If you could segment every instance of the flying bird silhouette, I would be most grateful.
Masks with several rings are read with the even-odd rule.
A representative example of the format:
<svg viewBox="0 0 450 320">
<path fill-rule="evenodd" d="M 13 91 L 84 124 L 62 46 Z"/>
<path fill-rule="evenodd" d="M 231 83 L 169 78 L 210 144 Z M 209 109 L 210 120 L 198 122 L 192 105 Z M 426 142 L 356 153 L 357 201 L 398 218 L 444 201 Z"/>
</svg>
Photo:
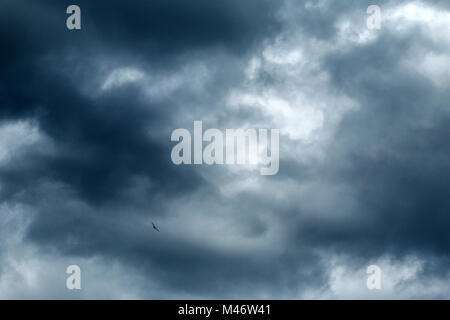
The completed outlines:
<svg viewBox="0 0 450 320">
<path fill-rule="evenodd" d="M 153 229 L 154 229 L 159 232 L 160 232 L 160 231 L 152 221 L 152 225 Z"/>
</svg>

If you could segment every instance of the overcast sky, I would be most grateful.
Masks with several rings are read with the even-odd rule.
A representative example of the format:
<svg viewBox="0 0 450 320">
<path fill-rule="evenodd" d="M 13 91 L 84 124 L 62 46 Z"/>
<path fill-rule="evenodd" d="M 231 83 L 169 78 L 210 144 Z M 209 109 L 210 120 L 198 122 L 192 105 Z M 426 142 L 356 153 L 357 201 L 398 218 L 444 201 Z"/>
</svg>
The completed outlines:
<svg viewBox="0 0 450 320">
<path fill-rule="evenodd" d="M 337 1 L 255 0 L 45 1 L 1 0 L 0 11 L 0 298 L 124 299 L 128 298 L 163 299 L 208 298 L 255 299 L 450 298 L 450 3 L 446 1 Z M 177 128 L 193 129 L 193 120 L 202 120 L 205 128 L 280 128 L 280 167 L 277 175 L 263 176 L 252 166 L 174 165 L 171 160 L 171 132 Z M 66 289 L 66 267 L 73 264 L 81 266 L 82 291 Z M 81 7 L 81 30 L 66 29 L 66 7 L 72 3 Z M 382 290 L 368 290 L 366 268 L 374 263 L 382 269 Z M 373 3 L 381 7 L 381 30 L 368 30 L 366 8 Z M 153 221 L 162 232 L 152 229 Z"/>
</svg>

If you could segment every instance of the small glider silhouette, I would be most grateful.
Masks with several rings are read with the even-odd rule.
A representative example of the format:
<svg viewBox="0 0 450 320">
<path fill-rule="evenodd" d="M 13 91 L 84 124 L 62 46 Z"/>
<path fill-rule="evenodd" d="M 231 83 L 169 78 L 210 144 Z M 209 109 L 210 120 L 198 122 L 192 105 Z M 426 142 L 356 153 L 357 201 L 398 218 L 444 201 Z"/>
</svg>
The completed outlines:
<svg viewBox="0 0 450 320">
<path fill-rule="evenodd" d="M 152 225 L 153 229 L 154 229 L 159 232 L 160 232 L 160 231 L 154 223 L 152 221 Z"/>
</svg>

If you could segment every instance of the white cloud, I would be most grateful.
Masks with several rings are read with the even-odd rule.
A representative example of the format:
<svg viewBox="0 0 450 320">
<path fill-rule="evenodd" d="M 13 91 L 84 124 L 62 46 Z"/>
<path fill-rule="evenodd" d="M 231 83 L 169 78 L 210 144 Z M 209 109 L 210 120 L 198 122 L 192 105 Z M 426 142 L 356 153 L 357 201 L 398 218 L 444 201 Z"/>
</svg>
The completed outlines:
<svg viewBox="0 0 450 320">
<path fill-rule="evenodd" d="M 415 53 L 407 56 L 402 62 L 403 68 L 409 72 L 413 71 L 431 81 L 435 87 L 443 89 L 450 87 L 450 55 L 443 53 L 436 53 L 418 49 Z"/>
<path fill-rule="evenodd" d="M 48 139 L 39 129 L 39 128 L 35 122 L 26 120 L 7 122 L 0 124 L 0 165 L 4 164 L 13 159 L 18 157 L 31 147 L 39 146 L 40 151 L 50 151 L 50 144 Z"/>
<path fill-rule="evenodd" d="M 443 45 L 448 47 L 450 44 L 450 12 L 437 8 L 419 1 L 414 1 L 412 2 L 404 3 L 390 8 L 382 13 L 383 21 L 383 26 L 390 28 L 400 33 L 404 33 L 417 26 L 421 27 L 423 31 L 429 39 L 433 40 L 436 44 Z"/>
<path fill-rule="evenodd" d="M 447 285 L 446 276 L 427 275 L 423 273 L 426 261 L 416 256 L 412 255 L 399 259 L 388 256 L 383 256 L 373 261 L 367 261 L 366 265 L 362 264 L 360 259 L 356 261 L 347 256 L 338 256 L 327 254 L 323 254 L 324 261 L 330 265 L 328 284 L 326 287 L 321 288 L 304 293 L 302 298 L 311 299 L 433 299 L 445 297 L 449 297 L 449 290 Z M 368 265 L 377 265 L 381 270 L 381 290 L 369 290 L 366 285 L 367 280 L 370 275 L 366 273 Z"/>
<path fill-rule="evenodd" d="M 144 72 L 143 72 L 138 69 L 130 67 L 125 67 L 123 68 L 119 68 L 112 71 L 106 78 L 103 83 L 101 87 L 102 90 L 107 90 L 129 83 L 135 82 L 143 79 L 145 76 Z"/>
</svg>

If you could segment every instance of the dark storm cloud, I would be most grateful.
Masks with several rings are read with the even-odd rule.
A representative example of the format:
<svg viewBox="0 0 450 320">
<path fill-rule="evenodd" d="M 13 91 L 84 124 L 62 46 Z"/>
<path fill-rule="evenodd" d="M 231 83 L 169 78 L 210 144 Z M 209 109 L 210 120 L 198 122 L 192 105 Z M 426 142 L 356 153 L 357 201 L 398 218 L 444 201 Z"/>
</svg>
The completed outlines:
<svg viewBox="0 0 450 320">
<path fill-rule="evenodd" d="M 279 4 L 268 1 L 218 1 L 213 3 L 206 0 L 202 0 L 194 2 L 186 0 L 178 1 L 170 0 L 168 1 L 132 1 L 126 3 L 122 1 L 113 1 L 105 3 L 87 1 L 81 4 L 88 14 L 92 13 L 87 23 L 87 28 L 91 27 L 102 36 L 103 41 L 110 43 L 119 48 L 133 47 L 147 49 L 146 53 L 152 49 L 156 49 L 161 55 L 208 46 L 220 45 L 225 48 L 240 51 L 244 51 L 257 41 L 275 31 L 279 28 L 274 15 Z"/>
<path fill-rule="evenodd" d="M 94 71 L 89 64 L 94 63 L 85 56 L 100 54 L 113 59 L 124 59 L 116 50 L 132 57 L 140 57 L 153 67 L 159 69 L 166 56 L 177 56 L 189 51 L 219 45 L 241 52 L 245 50 L 277 25 L 273 15 L 274 4 L 253 1 L 242 4 L 237 1 L 228 1 L 213 5 L 208 1 L 194 3 L 186 1 L 139 1 L 128 3 L 119 1 L 105 2 L 81 2 L 83 29 L 79 32 L 69 32 L 65 27 L 65 9 L 69 3 L 49 1 L 38 4 L 26 2 L 7 2 L 2 3 L 2 38 L 1 113 L 4 118 L 39 117 L 41 128 L 63 149 L 62 153 L 50 159 L 44 159 L 40 167 L 42 175 L 65 181 L 80 191 L 83 197 L 94 200 L 114 195 L 114 190 L 121 187 L 130 175 L 147 175 L 156 180 L 159 188 L 165 185 L 175 187 L 180 179 L 188 190 L 199 179 L 193 175 L 183 177 L 186 171 L 174 171 L 167 163 L 167 149 L 159 143 L 148 138 L 146 132 L 150 126 L 166 123 L 170 120 L 167 114 L 172 101 L 164 101 L 152 106 L 142 100 L 138 89 L 130 86 L 93 100 L 82 95 L 77 87 Z M 6 169 L 11 177 L 15 171 L 14 167 Z M 168 62 L 163 68 L 174 69 Z M 64 74 L 57 69 L 65 70 Z"/>
<path fill-rule="evenodd" d="M 298 222 L 293 231 L 297 242 L 324 248 L 336 253 L 348 254 L 356 259 L 349 263 L 358 264 L 356 257 L 370 260 L 388 254 L 400 258 L 413 254 L 427 261 L 420 275 L 424 279 L 439 275 L 445 278 L 449 265 L 449 253 L 450 238 L 448 234 L 449 223 L 450 147 L 448 136 L 450 132 L 449 92 L 438 87 L 424 75 L 402 65 L 409 53 L 425 45 L 430 47 L 428 52 L 440 53 L 444 51 L 439 45 L 430 43 L 430 31 L 415 27 L 407 32 L 399 34 L 383 28 L 376 42 L 371 44 L 333 53 L 325 58 L 325 68 L 330 72 L 333 85 L 358 101 L 360 107 L 344 117 L 327 152 L 327 161 L 314 169 L 284 167 L 289 172 L 281 173 L 289 175 L 290 171 L 313 172 L 313 176 L 301 176 L 302 180 L 319 179 L 328 187 L 316 190 L 317 194 L 323 193 L 323 201 L 327 203 L 326 189 L 331 186 L 338 186 L 340 197 L 330 208 L 339 217 L 341 208 L 346 208 L 346 214 L 351 218 L 339 219 L 323 219 L 320 208 L 304 217 L 305 212 L 293 207 L 290 217 Z"/>
<path fill-rule="evenodd" d="M 163 289 L 155 297 L 170 298 L 172 293 L 179 296 L 194 296 L 208 298 L 240 298 L 243 292 L 250 297 L 261 298 L 272 296 L 274 292 L 279 292 L 279 297 L 294 296 L 301 290 L 322 284 L 326 275 L 326 267 L 321 265 L 319 256 L 307 250 L 302 249 L 274 254 L 259 250 L 252 253 L 225 251 L 192 241 L 174 238 L 170 239 L 159 234 L 148 233 L 148 229 L 133 225 L 127 226 L 126 219 L 134 219 L 129 215 L 121 221 L 116 217 L 110 217 L 109 224 L 99 220 L 73 219 L 66 224 L 49 227 L 50 221 L 41 221 L 31 229 L 31 236 L 40 241 L 42 250 L 57 249 L 62 253 L 80 257 L 89 257 L 94 254 L 114 260 L 119 260 L 127 267 L 126 272 L 147 275 Z M 145 292 L 141 295 L 145 298 L 155 296 L 154 292 Z M 75 245 L 70 239 L 78 239 Z M 134 289 L 145 289 L 145 283 L 143 287 Z M 50 235 L 50 231 L 58 232 Z M 59 241 L 56 245 L 55 238 Z M 57 216 L 55 211 L 53 218 Z M 116 238 L 120 233 L 120 239 Z"/>
<path fill-rule="evenodd" d="M 207 250 L 197 243 L 183 247 L 179 242 L 153 244 L 154 238 L 140 238 L 128 233 L 127 221 L 136 219 L 138 226 L 142 217 L 165 215 L 165 203 L 194 191 L 204 182 L 192 169 L 175 167 L 169 162 L 170 146 L 168 138 L 176 112 L 187 106 L 178 105 L 183 99 L 192 97 L 192 93 L 178 91 L 177 101 L 172 97 L 150 100 L 139 85 L 127 84 L 97 95 L 88 95 L 83 89 L 86 85 L 95 91 L 97 72 L 95 64 L 105 58 L 119 65 L 131 60 L 143 69 L 163 74 L 165 70 L 173 71 L 192 55 L 208 59 L 206 50 L 227 50 L 232 55 L 242 55 L 279 28 L 275 15 L 278 4 L 267 1 L 229 1 L 220 3 L 179 1 L 99 2 L 79 2 L 82 12 L 82 31 L 69 33 L 65 25 L 67 3 L 46 1 L 39 3 L 8 1 L 2 3 L 1 36 L 2 42 L 0 88 L 1 117 L 4 122 L 33 118 L 54 149 L 50 154 L 29 148 L 20 160 L 3 164 L 0 172 L 2 183 L 1 200 L 27 203 L 38 211 L 26 238 L 45 247 L 54 247 L 64 254 L 87 257 L 101 255 L 123 260 L 160 276 L 159 282 L 167 283 L 167 287 L 191 286 L 194 294 L 205 294 L 208 287 L 198 278 L 202 275 L 220 279 L 232 277 L 242 284 L 247 276 L 261 281 L 271 273 L 278 277 L 284 277 L 283 272 L 269 267 L 254 274 L 254 268 L 268 261 L 269 257 L 255 257 L 248 260 Z M 229 78 L 226 67 L 209 86 L 217 99 L 226 85 L 219 80 Z M 135 181 L 144 181 L 143 187 L 133 192 Z M 229 62 L 219 58 L 224 68 Z M 161 132 L 166 133 L 162 143 Z M 187 271 L 174 277 L 181 270 Z"/>
<path fill-rule="evenodd" d="M 38 254 L 53 252 L 63 259 L 100 257 L 111 262 L 118 261 L 128 273 L 137 273 L 146 280 L 134 289 L 142 297 L 265 298 L 297 298 L 306 292 L 327 290 L 331 266 L 327 259 L 337 254 L 349 255 L 349 263 L 358 266 L 387 254 L 396 257 L 412 254 L 430 260 L 422 273 L 445 277 L 448 260 L 448 245 L 450 162 L 448 91 L 439 89 L 424 76 L 418 76 L 401 65 L 405 54 L 423 46 L 443 51 L 418 27 L 401 34 L 385 27 L 374 42 L 334 49 L 320 60 L 320 70 L 330 75 L 330 91 L 342 93 L 358 103 L 359 107 L 343 115 L 322 162 L 301 161 L 287 153 L 281 154 L 279 175 L 243 188 L 238 184 L 221 188 L 248 174 L 185 166 L 177 167 L 170 162 L 170 132 L 181 125 L 190 128 L 192 120 L 212 116 L 209 125 L 235 125 L 259 123 L 271 117 L 257 109 L 227 109 L 224 102 L 230 89 L 243 86 L 243 73 L 249 59 L 260 54 L 266 45 L 300 32 L 306 39 L 337 43 L 339 19 L 352 19 L 364 26 L 366 4 L 359 1 L 300 2 L 294 1 L 165 1 L 78 1 L 82 14 L 82 31 L 68 31 L 65 26 L 67 1 L 2 1 L 0 13 L 0 118 L 3 123 L 25 120 L 35 121 L 49 148 L 30 147 L 18 158 L 0 166 L 1 198 L 3 202 L 26 204 L 35 212 L 23 241 L 38 246 Z M 109 76 L 125 66 L 141 71 L 144 79 L 102 89 Z M 162 83 L 175 73 L 184 79 L 181 85 L 155 97 L 148 93 L 149 86 Z M 277 72 L 266 70 L 254 82 L 263 89 L 278 84 Z M 284 150 L 294 151 L 306 145 L 283 135 Z M 155 219 L 165 221 L 160 233 L 154 233 L 149 222 Z M 153 283 L 160 289 L 157 293 L 145 291 Z M 194 82 L 204 74 L 205 80 L 200 86 Z M 449 5 L 443 1 L 435 5 L 445 9 Z M 386 0 L 379 5 L 389 7 L 394 3 Z"/>
<path fill-rule="evenodd" d="M 426 41 L 415 32 L 406 36 L 398 37 L 385 33 L 375 44 L 343 54 L 330 57 L 328 63 L 336 85 L 360 101 L 361 109 L 350 115 L 342 122 L 330 153 L 330 164 L 333 178 L 355 188 L 358 193 L 359 213 L 355 215 L 357 226 L 350 224 L 348 229 L 341 226 L 330 226 L 323 230 L 334 243 L 342 241 L 345 248 L 352 247 L 352 243 L 362 251 L 379 252 L 388 249 L 404 252 L 427 250 L 446 255 L 450 241 L 447 230 L 450 217 L 447 213 L 449 207 L 448 186 L 450 182 L 449 168 L 450 144 L 448 139 L 450 114 L 448 110 L 449 93 L 436 88 L 429 81 L 399 67 L 399 62 L 412 47 Z"/>
</svg>

